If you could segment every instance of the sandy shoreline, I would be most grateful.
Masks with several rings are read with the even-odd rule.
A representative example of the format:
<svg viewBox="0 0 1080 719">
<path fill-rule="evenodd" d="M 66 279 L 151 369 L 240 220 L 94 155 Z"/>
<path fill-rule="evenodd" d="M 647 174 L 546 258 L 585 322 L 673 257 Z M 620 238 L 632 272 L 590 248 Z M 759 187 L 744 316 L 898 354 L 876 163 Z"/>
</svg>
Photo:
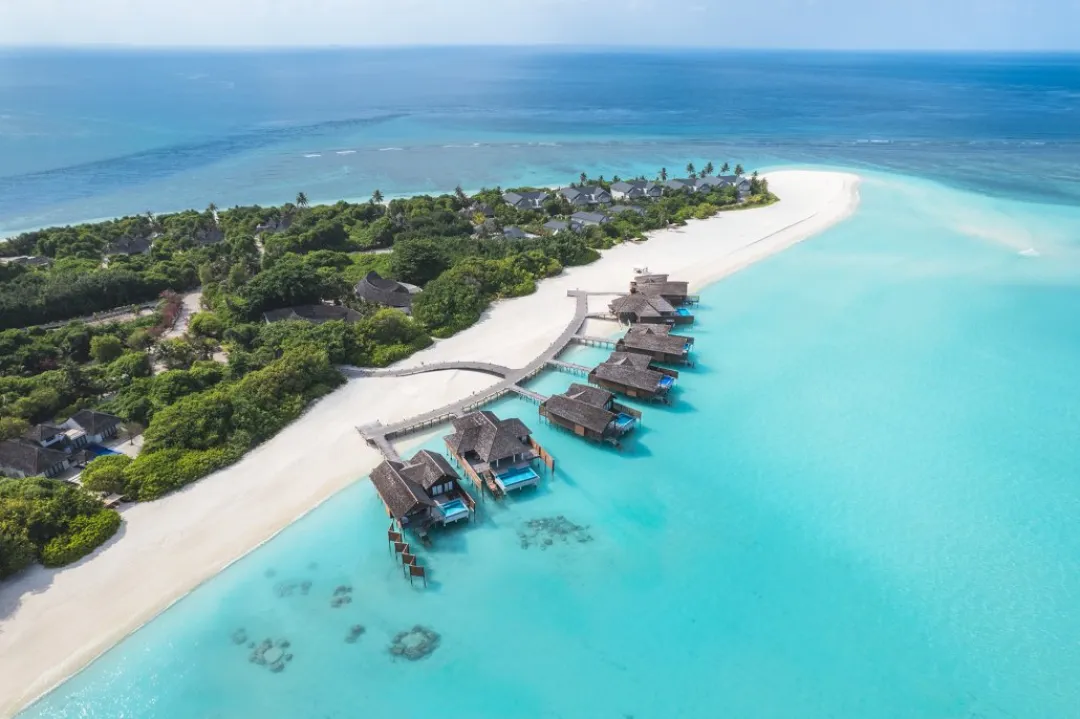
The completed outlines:
<svg viewBox="0 0 1080 719">
<path fill-rule="evenodd" d="M 238 463 L 168 498 L 127 508 L 119 536 L 90 558 L 61 571 L 36 568 L 0 587 L 0 715 L 9 716 L 65 679 L 188 592 L 366 473 L 381 459 L 358 435 L 354 427 L 377 420 L 391 422 L 456 400 L 496 382 L 496 378 L 465 372 L 445 372 L 404 378 L 357 378 L 312 407 L 303 417 Z M 514 367 L 524 366 L 564 329 L 574 312 L 574 301 L 565 295 L 571 289 L 623 291 L 636 266 L 668 273 L 699 288 L 822 231 L 850 215 L 858 205 L 858 177 L 832 172 L 784 171 L 767 175 L 781 202 L 769 207 L 726 213 L 676 229 L 655 232 L 647 243 L 622 245 L 604 253 L 600 261 L 542 282 L 536 294 L 495 304 L 477 325 L 406 360 L 407 364 L 453 360 L 486 360 Z M 604 299 L 595 298 L 594 312 L 600 310 Z"/>
</svg>

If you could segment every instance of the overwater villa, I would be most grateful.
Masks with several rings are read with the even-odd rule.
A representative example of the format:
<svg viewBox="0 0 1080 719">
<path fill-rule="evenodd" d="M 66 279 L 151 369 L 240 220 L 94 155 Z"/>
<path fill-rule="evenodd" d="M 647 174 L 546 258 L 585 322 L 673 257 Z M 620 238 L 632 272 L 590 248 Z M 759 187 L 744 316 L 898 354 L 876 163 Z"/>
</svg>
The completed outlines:
<svg viewBox="0 0 1080 719">
<path fill-rule="evenodd" d="M 552 422 L 590 440 L 607 442 L 619 447 L 619 439 L 635 427 L 641 416 L 641 412 L 614 401 L 614 395 L 606 390 L 575 383 L 562 394 L 551 396 L 540 405 L 539 414 Z"/>
<path fill-rule="evenodd" d="M 693 337 L 670 334 L 670 328 L 663 325 L 653 325 L 633 324 L 624 337 L 616 343 L 616 351 L 645 355 L 657 362 L 672 364 L 691 364 L 690 353 L 694 341 Z"/>
<path fill-rule="evenodd" d="M 388 460 L 381 463 L 371 472 L 371 479 L 390 516 L 404 529 L 411 529 L 424 538 L 431 527 L 449 524 L 470 518 L 475 508 L 475 500 L 459 485 L 459 477 L 451 465 L 440 453 L 422 450 L 406 463 Z"/>
<path fill-rule="evenodd" d="M 588 376 L 588 382 L 608 390 L 631 397 L 649 400 L 669 401 L 669 394 L 678 376 L 678 371 L 655 366 L 648 355 L 615 351 L 611 354 L 607 360 L 593 369 Z"/>
<path fill-rule="evenodd" d="M 621 322 L 635 324 L 641 323 L 658 324 L 691 324 L 695 319 L 688 309 L 681 307 L 677 308 L 661 296 L 646 294 L 639 292 L 633 292 L 615 299 L 609 305 L 610 312 Z"/>
<path fill-rule="evenodd" d="M 537 459 L 543 459 L 549 466 L 553 466 L 553 460 L 531 436 L 532 432 L 521 420 L 514 418 L 502 420 L 490 411 L 477 411 L 452 420 L 455 432 L 443 438 L 452 456 L 463 468 L 467 476 L 481 489 L 485 488 L 498 498 L 510 491 L 538 485 L 540 478 L 533 466 Z"/>
<path fill-rule="evenodd" d="M 667 274 L 647 274 L 636 276 L 630 284 L 630 292 L 651 296 L 659 296 L 675 307 L 682 305 L 697 302 L 697 296 L 688 294 L 688 283 L 684 281 L 671 281 Z"/>
</svg>

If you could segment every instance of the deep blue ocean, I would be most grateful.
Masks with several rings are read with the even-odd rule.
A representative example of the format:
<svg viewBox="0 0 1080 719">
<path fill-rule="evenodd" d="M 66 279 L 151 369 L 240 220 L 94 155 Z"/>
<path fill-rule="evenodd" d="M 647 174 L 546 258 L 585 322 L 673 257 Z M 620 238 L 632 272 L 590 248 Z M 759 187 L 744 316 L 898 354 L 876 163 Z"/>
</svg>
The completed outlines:
<svg viewBox="0 0 1080 719">
<path fill-rule="evenodd" d="M 386 194 L 447 191 L 453 188 L 566 181 L 583 172 L 606 175 L 683 168 L 688 160 L 739 161 L 750 168 L 798 163 L 885 169 L 946 181 L 959 187 L 1057 203 L 1080 202 L 1080 56 L 902 55 L 787 53 L 537 51 L 533 49 L 434 49 L 255 53 L 0 51 L 0 232 L 145 211 L 288 201 L 302 190 L 315 201 L 368 197 L 376 187 Z"/>
<path fill-rule="evenodd" d="M 32 54 L 0 58 L 0 227 L 11 229 L 153 209 L 289 200 L 302 189 L 314 200 L 512 184 L 683 167 L 687 160 L 849 168 L 863 173 L 862 204 L 850 220 L 704 290 L 694 333 L 699 364 L 682 375 L 673 407 L 645 407 L 644 425 L 622 453 L 595 447 L 537 422 L 535 406 L 513 398 L 492 408 L 524 419 L 559 460 L 557 476 L 532 494 L 483 505 L 475 525 L 440 536 L 422 560 L 433 568 L 431 588 L 410 588 L 386 553 L 384 515 L 368 482 L 358 482 L 192 593 L 30 709 L 25 719 L 73 717 L 181 719 L 295 717 L 876 719 L 1073 719 L 1080 711 L 1080 57 L 544 52 L 521 50 L 402 51 L 253 54 Z M 439 649 L 420 662 L 397 661 L 387 650 L 396 634 L 420 623 L 441 634 Z M 241 629 L 251 640 L 288 640 L 295 658 L 280 675 L 253 664 L 234 638 Z M 530 385 L 540 393 L 558 392 L 577 377 L 549 371 Z M 588 365 L 603 353 L 576 347 L 566 359 Z M 330 606 L 336 586 L 352 586 L 351 604 Z M 367 629 L 356 643 L 344 641 L 354 623 Z"/>
</svg>

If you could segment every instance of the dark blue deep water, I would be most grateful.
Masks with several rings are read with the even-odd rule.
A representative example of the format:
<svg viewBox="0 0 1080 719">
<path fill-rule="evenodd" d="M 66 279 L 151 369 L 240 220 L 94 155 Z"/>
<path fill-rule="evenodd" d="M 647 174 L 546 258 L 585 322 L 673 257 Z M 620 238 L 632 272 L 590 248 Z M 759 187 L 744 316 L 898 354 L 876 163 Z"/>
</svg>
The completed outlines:
<svg viewBox="0 0 1080 719">
<path fill-rule="evenodd" d="M 962 188 L 1052 203 L 1080 203 L 1080 55 L 924 55 L 714 52 L 599 52 L 522 49 L 415 49 L 256 53 L 10 52 L 0 54 L 0 231 L 153 210 L 289 200 L 300 189 L 318 201 L 365 197 L 377 188 L 388 194 L 525 182 L 555 182 L 589 173 L 655 172 L 661 165 L 680 169 L 689 160 L 740 161 L 749 167 L 806 164 L 884 169 L 947 182 Z"/>
</svg>

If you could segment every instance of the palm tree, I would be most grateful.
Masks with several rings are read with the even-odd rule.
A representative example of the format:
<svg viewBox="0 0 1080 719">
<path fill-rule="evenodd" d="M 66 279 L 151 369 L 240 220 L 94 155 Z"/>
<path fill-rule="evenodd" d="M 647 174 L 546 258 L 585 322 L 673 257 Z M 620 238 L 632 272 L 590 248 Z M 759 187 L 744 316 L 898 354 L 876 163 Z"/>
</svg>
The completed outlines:
<svg viewBox="0 0 1080 719">
<path fill-rule="evenodd" d="M 211 202 L 207 208 L 207 212 L 211 217 L 215 226 L 219 225 L 218 224 L 218 213 L 217 215 L 218 208 L 215 203 Z"/>
<path fill-rule="evenodd" d="M 702 171 L 702 175 L 706 177 L 712 174 L 714 170 L 713 165 L 710 160 L 705 166 Z"/>
<path fill-rule="evenodd" d="M 581 185 L 585 185 L 588 181 L 588 177 L 586 173 L 582 172 L 579 177 Z"/>
<path fill-rule="evenodd" d="M 612 183 L 617 183 L 621 181 L 621 180 L 620 176 L 616 175 L 615 174 L 612 178 Z"/>
<path fill-rule="evenodd" d="M 305 209 L 309 206 L 309 202 L 307 197 L 304 192 L 299 192 L 296 197 L 295 203 L 301 210 Z"/>
<path fill-rule="evenodd" d="M 455 189 L 455 195 L 462 205 L 467 204 L 469 198 L 464 192 L 462 187 L 459 184 Z"/>
<path fill-rule="evenodd" d="M 693 175 L 695 172 L 695 167 L 694 165 L 691 161 L 686 167 L 686 171 L 689 175 Z"/>
<path fill-rule="evenodd" d="M 372 194 L 371 200 L 373 204 L 381 204 L 384 199 L 383 193 L 377 188 Z"/>
<path fill-rule="evenodd" d="M 734 172 L 735 176 L 738 177 L 744 174 L 744 170 L 741 164 L 737 164 L 735 167 Z"/>
<path fill-rule="evenodd" d="M 665 181 L 667 180 L 668 174 L 666 168 L 661 168 L 659 175 L 661 181 Z"/>
<path fill-rule="evenodd" d="M 721 174 L 725 174 L 730 170 L 729 165 L 726 161 L 722 164 L 721 169 Z"/>
</svg>

